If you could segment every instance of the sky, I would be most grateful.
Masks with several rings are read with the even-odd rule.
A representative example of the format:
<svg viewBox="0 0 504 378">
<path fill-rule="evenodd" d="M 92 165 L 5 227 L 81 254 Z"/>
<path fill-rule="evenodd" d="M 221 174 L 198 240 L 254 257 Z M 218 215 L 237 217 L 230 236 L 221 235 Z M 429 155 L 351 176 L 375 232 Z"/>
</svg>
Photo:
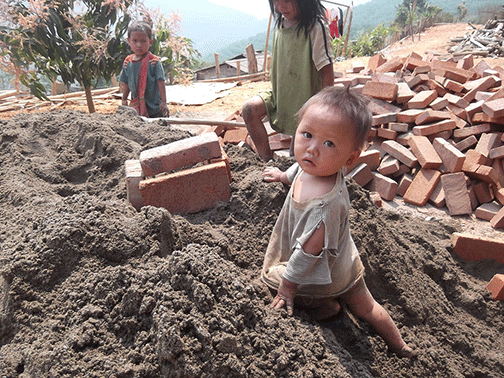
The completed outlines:
<svg viewBox="0 0 504 378">
<path fill-rule="evenodd" d="M 259 19 L 268 18 L 270 11 L 269 4 L 267 0 L 206 0 L 208 1 L 220 5 L 224 6 L 250 14 L 254 16 Z M 333 2 L 350 5 L 352 0 L 334 0 Z M 354 0 L 354 6 L 365 3 L 371 0 Z M 330 8 L 332 3 L 322 2 L 326 8 Z"/>
</svg>

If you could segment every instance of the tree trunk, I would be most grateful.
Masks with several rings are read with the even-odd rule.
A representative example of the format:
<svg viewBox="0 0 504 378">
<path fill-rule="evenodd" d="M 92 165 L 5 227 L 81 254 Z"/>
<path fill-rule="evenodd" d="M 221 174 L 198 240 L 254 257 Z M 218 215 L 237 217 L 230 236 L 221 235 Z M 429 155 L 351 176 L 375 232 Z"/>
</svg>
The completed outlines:
<svg viewBox="0 0 504 378">
<path fill-rule="evenodd" d="M 85 92 L 88 109 L 89 113 L 93 113 L 95 112 L 95 108 L 94 105 L 91 91 L 91 87 L 85 87 Z"/>
</svg>

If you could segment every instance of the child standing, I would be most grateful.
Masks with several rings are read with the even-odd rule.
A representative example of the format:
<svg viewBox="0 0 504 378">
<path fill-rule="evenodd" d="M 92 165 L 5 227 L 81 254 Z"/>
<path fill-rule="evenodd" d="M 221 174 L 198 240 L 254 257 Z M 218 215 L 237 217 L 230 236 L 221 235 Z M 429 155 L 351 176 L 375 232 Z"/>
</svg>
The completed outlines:
<svg viewBox="0 0 504 378">
<path fill-rule="evenodd" d="M 135 22 L 129 26 L 127 41 L 133 53 L 125 58 L 122 71 L 120 77 L 122 97 L 122 105 L 128 106 L 128 96 L 131 91 L 132 99 L 129 106 L 134 108 L 139 115 L 152 118 L 165 117 L 169 117 L 169 111 L 166 102 L 166 91 L 163 67 L 158 57 L 148 51 L 153 41 L 151 27 L 145 22 Z"/>
<path fill-rule="evenodd" d="M 292 315 L 294 303 L 313 309 L 313 315 L 318 321 L 339 313 L 340 305 L 336 298 L 341 298 L 355 315 L 371 324 L 393 352 L 402 357 L 412 357 L 413 351 L 403 340 L 398 329 L 385 309 L 373 299 L 364 281 L 364 267 L 350 233 L 349 220 L 349 198 L 345 183 L 343 168 L 350 166 L 359 156 L 371 125 L 371 115 L 363 98 L 347 91 L 330 87 L 324 89 L 306 102 L 299 112 L 299 120 L 294 143 L 294 155 L 297 162 L 285 172 L 273 167 L 265 168 L 264 181 L 279 181 L 292 186 L 274 228 L 265 256 L 261 277 L 264 283 L 278 292 L 271 305 L 278 310 L 285 306 L 289 315 Z"/>
<path fill-rule="evenodd" d="M 262 120 L 266 114 L 272 128 L 278 132 L 294 136 L 296 128 L 295 114 L 308 99 L 323 88 L 334 84 L 333 54 L 331 38 L 325 17 L 325 9 L 319 0 L 269 0 L 271 10 L 275 17 L 276 25 L 272 47 L 272 64 L 270 74 L 272 87 L 271 91 L 259 94 L 248 100 L 244 105 L 242 111 L 244 121 L 258 153 L 261 158 L 267 161 L 274 156 L 269 145 L 267 132 Z"/>
</svg>

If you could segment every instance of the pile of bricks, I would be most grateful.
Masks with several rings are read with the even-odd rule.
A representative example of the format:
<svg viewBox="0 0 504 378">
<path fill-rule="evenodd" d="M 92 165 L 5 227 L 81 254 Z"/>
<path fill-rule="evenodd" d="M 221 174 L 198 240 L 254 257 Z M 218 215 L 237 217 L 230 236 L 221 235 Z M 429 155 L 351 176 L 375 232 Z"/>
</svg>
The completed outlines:
<svg viewBox="0 0 504 378">
<path fill-rule="evenodd" d="M 380 54 L 370 58 L 367 68 L 358 63 L 348 70 L 346 76 L 335 80 L 335 85 L 350 86 L 351 90 L 367 95 L 371 99 L 368 106 L 373 115 L 373 128 L 368 140 L 370 145 L 350 170 L 349 176 L 362 186 L 379 194 L 380 199 L 391 200 L 398 194 L 407 203 L 422 207 L 428 202 L 438 207 L 446 207 L 451 215 L 475 214 L 478 218 L 490 221 L 493 228 L 504 228 L 504 149 L 502 133 L 504 129 L 504 87 L 501 80 L 504 70 L 500 67 L 490 67 L 484 59 L 475 65 L 471 54 L 456 61 L 440 61 L 430 54 L 423 57 L 413 53 L 409 57 L 385 59 Z"/>
<path fill-rule="evenodd" d="M 143 206 L 148 205 L 165 208 L 173 213 L 192 213 L 211 208 L 221 201 L 229 201 L 231 193 L 230 187 L 231 173 L 228 157 L 221 145 L 219 139 L 215 133 L 205 133 L 198 136 L 188 138 L 165 145 L 142 151 L 138 160 L 126 160 L 125 165 L 127 192 L 128 201 L 138 210 Z"/>
</svg>

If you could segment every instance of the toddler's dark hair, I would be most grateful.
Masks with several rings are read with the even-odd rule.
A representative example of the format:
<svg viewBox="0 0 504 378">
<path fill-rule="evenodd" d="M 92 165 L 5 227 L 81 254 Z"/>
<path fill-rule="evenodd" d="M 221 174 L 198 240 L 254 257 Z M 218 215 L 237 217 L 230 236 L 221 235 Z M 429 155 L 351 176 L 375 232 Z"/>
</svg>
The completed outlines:
<svg viewBox="0 0 504 378">
<path fill-rule="evenodd" d="M 296 115 L 299 122 L 308 108 L 313 105 L 320 105 L 325 106 L 334 112 L 338 112 L 351 123 L 353 127 L 356 146 L 356 148 L 362 148 L 367 139 L 367 137 L 372 125 L 372 115 L 367 106 L 366 98 L 362 95 L 355 93 L 351 93 L 349 87 L 341 88 L 330 86 L 325 88 L 309 99 L 301 108 Z"/>
<path fill-rule="evenodd" d="M 152 31 L 151 27 L 148 23 L 141 21 L 139 22 L 135 22 L 131 23 L 128 27 L 128 38 L 130 38 L 132 32 L 142 32 L 146 33 L 150 41 L 152 38 Z"/>
</svg>

